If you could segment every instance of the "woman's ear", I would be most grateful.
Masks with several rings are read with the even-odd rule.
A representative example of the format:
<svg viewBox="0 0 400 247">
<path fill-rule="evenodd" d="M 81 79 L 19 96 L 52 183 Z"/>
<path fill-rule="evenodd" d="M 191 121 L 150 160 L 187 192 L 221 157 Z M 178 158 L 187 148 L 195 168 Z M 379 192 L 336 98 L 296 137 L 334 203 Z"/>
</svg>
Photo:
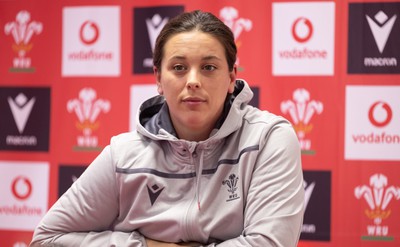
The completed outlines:
<svg viewBox="0 0 400 247">
<path fill-rule="evenodd" d="M 229 76 L 230 76 L 230 84 L 228 90 L 229 93 L 233 93 L 235 87 L 237 75 L 237 65 L 235 64 Z"/>
<path fill-rule="evenodd" d="M 157 90 L 160 95 L 163 95 L 163 92 L 161 82 L 161 73 L 156 66 L 153 66 L 153 70 L 155 78 L 156 78 Z"/>
</svg>

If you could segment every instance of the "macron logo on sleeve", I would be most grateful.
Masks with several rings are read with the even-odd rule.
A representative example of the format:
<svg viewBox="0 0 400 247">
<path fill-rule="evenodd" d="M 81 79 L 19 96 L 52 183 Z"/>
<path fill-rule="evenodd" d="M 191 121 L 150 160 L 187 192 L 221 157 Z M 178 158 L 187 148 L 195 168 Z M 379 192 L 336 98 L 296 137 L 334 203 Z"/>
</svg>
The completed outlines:
<svg viewBox="0 0 400 247">
<path fill-rule="evenodd" d="M 157 185 L 155 183 L 152 187 L 147 186 L 148 191 L 151 204 L 152 205 L 153 205 L 163 190 L 164 188 L 165 187 L 161 188 Z"/>
</svg>

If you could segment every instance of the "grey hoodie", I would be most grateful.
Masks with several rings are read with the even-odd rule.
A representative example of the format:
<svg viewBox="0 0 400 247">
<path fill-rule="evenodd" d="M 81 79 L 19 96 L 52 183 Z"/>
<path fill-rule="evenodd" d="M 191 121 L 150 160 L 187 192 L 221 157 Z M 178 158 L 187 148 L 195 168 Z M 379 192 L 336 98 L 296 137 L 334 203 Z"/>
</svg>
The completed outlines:
<svg viewBox="0 0 400 247">
<path fill-rule="evenodd" d="M 121 134 L 112 138 L 110 143 L 63 196 L 54 204 L 35 230 L 31 246 L 116 246 L 147 246 L 144 237 L 167 242 L 198 242 L 205 246 L 236 247 L 242 246 L 263 247 L 296 247 L 300 235 L 304 208 L 304 193 L 300 149 L 296 135 L 290 123 L 283 118 L 247 105 L 253 95 L 247 83 L 242 80 L 238 80 L 233 94 L 227 97 L 224 113 L 207 140 L 199 142 L 188 141 L 177 138 L 169 117 L 168 108 L 162 96 L 156 96 L 143 103 L 137 117 L 137 131 Z"/>
</svg>

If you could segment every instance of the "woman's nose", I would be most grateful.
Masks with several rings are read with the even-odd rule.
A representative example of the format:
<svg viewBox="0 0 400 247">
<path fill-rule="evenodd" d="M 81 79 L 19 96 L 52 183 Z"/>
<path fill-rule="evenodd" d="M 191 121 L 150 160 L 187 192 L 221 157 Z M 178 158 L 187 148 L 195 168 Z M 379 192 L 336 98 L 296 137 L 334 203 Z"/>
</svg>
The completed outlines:
<svg viewBox="0 0 400 247">
<path fill-rule="evenodd" d="M 197 81 L 188 81 L 187 83 L 187 87 L 190 89 L 199 89 L 200 87 L 200 83 Z"/>
<path fill-rule="evenodd" d="M 187 82 L 186 84 L 189 89 L 197 89 L 201 87 L 200 78 L 200 76 L 196 70 L 192 70 L 188 75 Z"/>
</svg>

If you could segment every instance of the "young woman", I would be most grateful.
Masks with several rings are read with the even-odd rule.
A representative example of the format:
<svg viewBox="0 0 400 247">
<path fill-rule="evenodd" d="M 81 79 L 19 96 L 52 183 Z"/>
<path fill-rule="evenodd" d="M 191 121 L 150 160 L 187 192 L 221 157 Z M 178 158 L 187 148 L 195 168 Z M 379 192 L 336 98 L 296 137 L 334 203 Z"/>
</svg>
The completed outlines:
<svg viewBox="0 0 400 247">
<path fill-rule="evenodd" d="M 137 131 L 116 136 L 73 185 L 52 207 L 35 230 L 31 245 L 60 246 L 206 246 L 235 247 L 240 246 L 267 247 L 271 246 L 290 247 L 296 246 L 300 235 L 304 208 L 304 196 L 300 149 L 296 135 L 290 123 L 283 118 L 247 105 L 253 95 L 246 81 L 236 79 L 236 48 L 231 30 L 214 15 L 200 11 L 193 11 L 174 18 L 162 30 L 157 40 L 154 55 L 154 71 L 157 81 L 159 95 L 148 100 L 141 105 L 137 118 Z"/>
</svg>

